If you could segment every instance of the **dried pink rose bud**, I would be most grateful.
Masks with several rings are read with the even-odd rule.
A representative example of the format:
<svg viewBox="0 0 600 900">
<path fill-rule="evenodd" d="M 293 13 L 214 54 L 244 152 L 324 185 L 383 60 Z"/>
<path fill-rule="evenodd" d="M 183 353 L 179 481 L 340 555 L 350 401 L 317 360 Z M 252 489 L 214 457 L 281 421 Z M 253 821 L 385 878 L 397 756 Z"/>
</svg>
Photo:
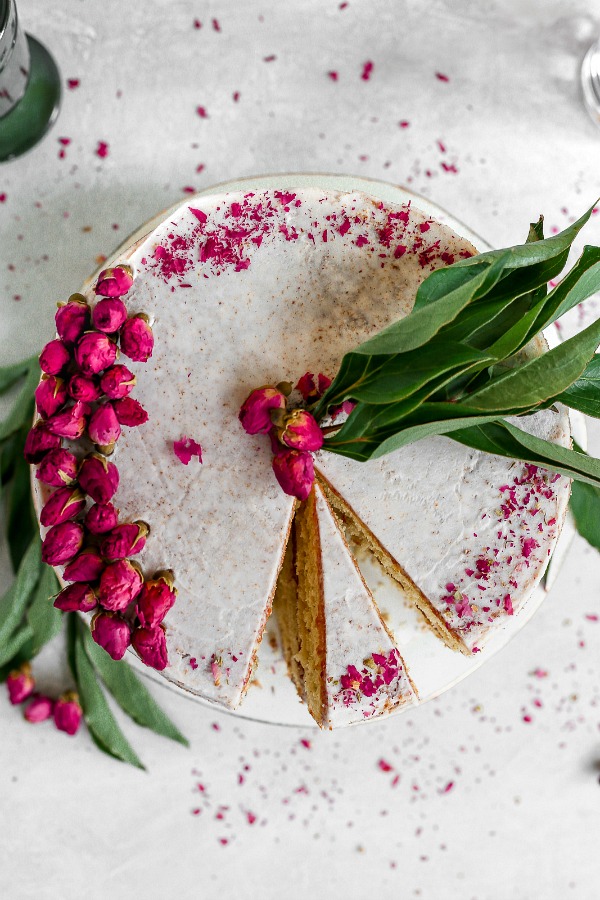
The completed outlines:
<svg viewBox="0 0 600 900">
<path fill-rule="evenodd" d="M 83 460 L 79 471 L 78 478 L 81 489 L 93 499 L 97 504 L 105 504 L 114 496 L 119 484 L 119 475 L 117 467 L 100 454 L 92 453 Z"/>
<path fill-rule="evenodd" d="M 82 716 L 82 709 L 78 700 L 78 695 L 74 692 L 67 692 L 58 699 L 55 704 L 53 714 L 56 727 L 70 735 L 74 735 L 78 731 Z"/>
<path fill-rule="evenodd" d="M 83 545 L 84 533 L 83 527 L 78 523 L 68 521 L 57 525 L 51 528 L 46 535 L 42 544 L 42 561 L 53 566 L 62 565 L 71 561 L 77 554 Z"/>
<path fill-rule="evenodd" d="M 310 413 L 302 409 L 295 409 L 283 418 L 282 426 L 278 430 L 278 436 L 281 443 L 294 449 L 310 451 L 319 450 L 323 444 L 323 434 L 316 421 Z"/>
<path fill-rule="evenodd" d="M 40 521 L 43 526 L 47 527 L 60 524 L 74 518 L 84 509 L 86 500 L 84 495 L 77 487 L 69 486 L 59 488 L 52 493 L 42 509 L 40 515 Z"/>
<path fill-rule="evenodd" d="M 142 626 L 147 627 L 153 627 L 161 623 L 167 613 L 175 603 L 177 592 L 173 585 L 173 573 L 169 571 L 157 573 L 153 579 L 145 582 L 137 601 L 137 614 Z"/>
<path fill-rule="evenodd" d="M 24 713 L 25 719 L 31 723 L 38 723 L 46 720 L 52 717 L 54 708 L 54 701 L 49 697 L 42 695 L 37 695 L 27 706 Z"/>
<path fill-rule="evenodd" d="M 144 548 L 149 530 L 148 525 L 141 520 L 134 523 L 125 523 L 117 526 L 108 534 L 104 537 L 101 543 L 101 552 L 104 558 L 109 561 L 126 558 L 137 554 Z"/>
<path fill-rule="evenodd" d="M 127 396 L 136 384 L 136 376 L 125 366 L 120 364 L 112 367 L 103 374 L 100 384 L 102 390 L 107 397 L 112 400 L 118 400 Z"/>
<path fill-rule="evenodd" d="M 104 534 L 114 529 L 118 523 L 118 512 L 112 503 L 97 503 L 90 507 L 85 517 L 84 522 L 86 528 L 93 534 Z"/>
<path fill-rule="evenodd" d="M 101 555 L 94 548 L 88 548 L 81 553 L 65 567 L 62 578 L 68 582 L 92 582 L 97 580 L 100 576 L 105 564 Z"/>
<path fill-rule="evenodd" d="M 37 409 L 41 417 L 45 419 L 57 412 L 64 404 L 68 398 L 67 388 L 63 380 L 54 375 L 44 375 L 35 392 L 35 398 Z"/>
<path fill-rule="evenodd" d="M 98 599 L 101 606 L 111 611 L 119 611 L 124 609 L 138 596 L 143 584 L 143 578 L 139 567 L 127 559 L 123 559 L 109 564 L 104 570 L 100 578 L 98 593 Z"/>
<path fill-rule="evenodd" d="M 114 409 L 111 403 L 106 402 L 98 405 L 95 411 L 91 415 L 88 427 L 88 434 L 90 438 L 95 444 L 106 452 L 111 452 L 121 433 L 121 428 Z"/>
<path fill-rule="evenodd" d="M 286 397 L 280 390 L 271 386 L 264 386 L 251 392 L 241 407 L 239 414 L 239 419 L 245 431 L 249 434 L 268 433 L 273 425 L 270 414 L 271 410 L 284 410 L 286 405 Z"/>
<path fill-rule="evenodd" d="M 81 401 L 77 401 L 73 406 L 58 413 L 48 419 L 46 423 L 48 429 L 51 433 L 70 440 L 77 440 L 84 434 L 91 408 L 89 403 Z"/>
<path fill-rule="evenodd" d="M 92 376 L 88 376 L 77 373 L 69 379 L 68 390 L 69 395 L 75 400 L 79 400 L 87 402 L 92 402 L 98 399 L 101 395 L 101 391 L 99 386 L 96 381 Z"/>
<path fill-rule="evenodd" d="M 120 424 L 130 427 L 136 427 L 145 423 L 148 419 L 148 413 L 136 399 L 127 396 L 126 398 L 115 401 L 113 405 L 115 413 Z"/>
<path fill-rule="evenodd" d="M 113 298 L 120 297 L 127 293 L 133 282 L 133 272 L 130 266 L 125 264 L 121 264 L 114 267 L 106 269 L 100 272 L 95 289 L 95 293 L 99 296 Z"/>
<path fill-rule="evenodd" d="M 93 375 L 97 374 L 113 365 L 116 359 L 117 351 L 116 344 L 105 334 L 98 332 L 85 332 L 76 346 L 75 353 L 75 359 L 82 373 L 86 375 Z"/>
<path fill-rule="evenodd" d="M 76 480 L 79 463 L 74 454 L 67 450 L 62 448 L 58 448 L 48 452 L 43 459 L 36 471 L 36 477 L 40 482 L 57 487 L 61 487 L 72 484 Z"/>
<path fill-rule="evenodd" d="M 57 596 L 54 601 L 54 606 L 58 609 L 65 612 L 77 611 L 88 612 L 96 608 L 97 604 L 97 597 L 92 587 L 88 584 L 76 582 L 63 589 Z"/>
<path fill-rule="evenodd" d="M 33 692 L 35 688 L 35 682 L 31 674 L 31 668 L 29 663 L 25 662 L 17 669 L 10 671 L 6 681 L 10 703 L 14 705 L 18 705 L 28 698 Z"/>
<path fill-rule="evenodd" d="M 127 310 L 123 301 L 115 297 L 111 298 L 107 297 L 98 301 L 91 314 L 94 327 L 99 331 L 106 333 L 113 333 L 119 330 L 127 318 Z"/>
<path fill-rule="evenodd" d="M 89 308 L 85 297 L 80 294 L 73 294 L 65 304 L 59 304 L 58 309 L 55 315 L 56 328 L 60 338 L 67 344 L 74 344 L 88 327 L 89 323 Z"/>
<path fill-rule="evenodd" d="M 314 469 L 312 456 L 308 451 L 288 450 L 277 455 L 273 458 L 272 465 L 276 478 L 285 493 L 301 500 L 306 500 L 310 493 L 314 479 Z"/>
<path fill-rule="evenodd" d="M 45 422 L 38 422 L 29 432 L 25 441 L 24 448 L 24 457 L 26 461 L 31 464 L 35 464 L 41 462 L 49 451 L 60 448 L 61 444 L 60 436 L 54 434 L 49 431 Z"/>
<path fill-rule="evenodd" d="M 45 345 L 39 357 L 40 368 L 47 374 L 53 375 L 57 375 L 66 367 L 70 360 L 71 356 L 67 347 L 61 339 L 55 339 Z"/>
<path fill-rule="evenodd" d="M 120 343 L 121 351 L 128 357 L 134 361 L 145 362 L 152 356 L 154 341 L 152 330 L 146 318 L 143 314 L 139 314 L 128 319 L 122 327 L 120 334 Z"/>
<path fill-rule="evenodd" d="M 141 660 L 148 666 L 160 671 L 167 667 L 169 663 L 164 629 L 161 625 L 153 627 L 146 627 L 135 629 L 132 636 L 132 644 Z"/>
<path fill-rule="evenodd" d="M 100 612 L 95 615 L 91 624 L 91 631 L 93 640 L 107 652 L 112 659 L 119 660 L 123 657 L 128 647 L 131 643 L 131 628 L 125 619 L 118 614 L 107 612 Z"/>
</svg>

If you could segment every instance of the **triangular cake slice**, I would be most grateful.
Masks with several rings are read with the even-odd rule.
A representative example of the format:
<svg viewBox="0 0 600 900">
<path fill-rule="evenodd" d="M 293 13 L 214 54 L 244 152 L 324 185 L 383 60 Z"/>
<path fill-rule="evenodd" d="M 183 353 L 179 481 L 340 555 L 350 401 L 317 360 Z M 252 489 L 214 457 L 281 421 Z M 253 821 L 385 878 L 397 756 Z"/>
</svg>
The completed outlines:
<svg viewBox="0 0 600 900">
<path fill-rule="evenodd" d="M 416 694 L 395 642 L 382 619 L 321 488 L 316 485 L 308 500 L 299 507 L 294 523 L 294 534 L 289 543 L 277 590 L 274 607 L 278 617 L 284 651 L 291 676 L 314 718 L 321 727 L 334 728 L 373 718 L 399 706 L 415 702 Z"/>
<path fill-rule="evenodd" d="M 448 646 L 467 654 L 479 651 L 494 630 L 522 608 L 543 574 L 564 520 L 569 494 L 569 479 L 533 465 L 469 449 L 444 437 L 430 437 L 376 460 L 361 463 L 330 453 L 318 453 L 318 477 L 328 499 L 350 534 L 368 546 L 386 571 L 401 584 L 406 595 L 426 617 L 430 625 Z M 515 421 L 519 428 L 565 447 L 570 441 L 568 414 L 562 409 L 543 411 Z"/>
</svg>

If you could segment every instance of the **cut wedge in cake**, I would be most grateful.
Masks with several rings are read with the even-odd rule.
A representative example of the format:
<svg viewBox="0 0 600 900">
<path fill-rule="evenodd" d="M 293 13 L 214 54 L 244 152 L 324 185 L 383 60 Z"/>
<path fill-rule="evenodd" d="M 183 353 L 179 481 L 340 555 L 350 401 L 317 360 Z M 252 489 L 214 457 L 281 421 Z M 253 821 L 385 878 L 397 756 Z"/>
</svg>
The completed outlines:
<svg viewBox="0 0 600 900">
<path fill-rule="evenodd" d="M 313 717 L 321 727 L 333 728 L 365 720 L 415 702 L 416 693 L 394 640 L 385 625 L 321 488 L 316 484 L 307 501 L 299 507 L 294 522 L 294 539 L 290 543 L 279 581 L 274 606 L 278 618 L 284 651 L 290 674 Z"/>
</svg>

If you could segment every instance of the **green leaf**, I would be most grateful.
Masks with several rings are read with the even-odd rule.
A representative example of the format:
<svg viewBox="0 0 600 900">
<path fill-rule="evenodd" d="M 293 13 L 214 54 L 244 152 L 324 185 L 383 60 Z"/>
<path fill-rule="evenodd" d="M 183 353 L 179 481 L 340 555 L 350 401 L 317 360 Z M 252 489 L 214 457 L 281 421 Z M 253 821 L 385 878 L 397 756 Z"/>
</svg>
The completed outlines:
<svg viewBox="0 0 600 900">
<path fill-rule="evenodd" d="M 554 402 L 561 402 L 568 406 L 593 417 L 600 418 L 600 354 L 596 354 L 590 361 L 580 378 L 571 385 L 563 392 L 554 397 Z"/>
<path fill-rule="evenodd" d="M 29 658 L 33 658 L 40 650 L 46 644 L 60 631 L 62 624 L 62 613 L 53 606 L 52 598 L 61 589 L 53 568 L 42 563 L 42 572 L 26 614 L 27 621 L 32 631 L 32 644 Z"/>
<path fill-rule="evenodd" d="M 21 389 L 16 398 L 9 414 L 6 419 L 0 422 L 0 442 L 9 437 L 25 425 L 32 423 L 34 411 L 34 393 L 40 379 L 40 372 L 38 368 L 32 367 L 29 371 Z"/>
<path fill-rule="evenodd" d="M 41 542 L 37 534 L 30 544 L 22 560 L 13 583 L 0 600 L 0 647 L 4 647 L 4 642 L 8 640 L 20 623 L 24 615 L 32 594 L 39 580 L 42 563 L 41 558 Z"/>
<path fill-rule="evenodd" d="M 18 443 L 19 450 L 13 466 L 11 480 L 6 489 L 6 533 L 13 569 L 16 571 L 27 548 L 35 536 L 39 534 L 39 529 L 33 506 L 31 492 L 31 469 L 24 459 L 22 453 L 24 438 L 23 434 L 23 440 Z"/>
<path fill-rule="evenodd" d="M 600 489 L 589 484 L 577 481 L 572 483 L 570 506 L 578 532 L 591 546 L 600 551 Z"/>
<path fill-rule="evenodd" d="M 115 661 L 100 647 L 95 642 L 86 628 L 83 638 L 86 653 L 108 689 L 122 709 L 139 725 L 148 728 L 156 733 L 188 746 L 188 741 L 160 708 L 150 693 L 125 660 Z"/>
<path fill-rule="evenodd" d="M 100 749 L 113 757 L 142 769 L 146 768 L 128 742 L 113 715 L 98 682 L 96 674 L 84 647 L 83 629 L 88 627 L 82 622 L 76 621 L 69 629 L 69 639 L 71 644 L 70 659 L 85 720 L 94 741 Z"/>
<path fill-rule="evenodd" d="M 578 334 L 553 349 L 530 361 L 508 371 L 462 401 L 469 408 L 482 412 L 496 410 L 500 416 L 503 410 L 516 407 L 523 408 L 530 408 L 556 396 L 567 388 L 582 375 L 588 362 L 600 343 L 600 318 Z"/>
<path fill-rule="evenodd" d="M 587 299 L 595 293 L 600 290 L 600 248 L 592 246 L 585 246 L 581 256 L 565 277 L 561 281 L 547 296 L 542 320 L 536 330 L 544 329 L 571 309 Z"/>
<path fill-rule="evenodd" d="M 5 392 L 30 371 L 32 367 L 37 369 L 39 378 L 39 363 L 37 357 L 31 357 L 12 365 L 4 367 L 0 367 L 0 394 Z"/>
<path fill-rule="evenodd" d="M 25 646 L 33 638 L 33 632 L 30 626 L 27 622 L 21 622 L 17 627 L 12 634 L 3 637 L 0 643 L 0 668 L 10 663 L 9 670 L 15 667 L 15 658 L 21 656 L 21 652 Z"/>
<path fill-rule="evenodd" d="M 512 458 L 520 459 L 549 469 L 574 479 L 594 485 L 600 485 L 600 461 L 575 450 L 569 449 L 534 436 L 504 420 L 487 424 L 478 424 L 464 430 L 455 430 L 449 436 L 461 443 L 482 451 Z"/>
</svg>

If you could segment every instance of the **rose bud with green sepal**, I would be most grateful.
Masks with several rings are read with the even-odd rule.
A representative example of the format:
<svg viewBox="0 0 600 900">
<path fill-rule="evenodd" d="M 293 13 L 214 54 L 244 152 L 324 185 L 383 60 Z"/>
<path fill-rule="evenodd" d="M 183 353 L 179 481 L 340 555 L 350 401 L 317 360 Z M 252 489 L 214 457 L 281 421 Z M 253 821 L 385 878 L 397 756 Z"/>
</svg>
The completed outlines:
<svg viewBox="0 0 600 900">
<path fill-rule="evenodd" d="M 154 627 L 145 627 L 134 629 L 132 636 L 132 644 L 141 660 L 148 666 L 159 671 L 161 671 L 169 665 L 165 633 L 163 626 L 159 625 Z"/>
<path fill-rule="evenodd" d="M 98 589 L 98 599 L 101 606 L 105 609 L 112 611 L 120 611 L 125 609 L 140 593 L 143 583 L 143 578 L 139 566 L 127 559 L 123 559 L 108 564 L 102 573 Z"/>
<path fill-rule="evenodd" d="M 96 593 L 92 587 L 88 584 L 78 582 L 70 585 L 63 589 L 57 596 L 54 601 L 54 607 L 64 612 L 72 612 L 76 611 L 85 612 L 90 612 L 98 606 Z"/>
<path fill-rule="evenodd" d="M 39 465 L 36 471 L 36 478 L 41 482 L 45 484 L 57 487 L 62 487 L 70 485 L 76 482 L 79 463 L 74 454 L 63 448 L 58 448 L 48 452 Z"/>
<path fill-rule="evenodd" d="M 95 411 L 91 415 L 88 427 L 88 434 L 91 440 L 105 453 L 111 453 L 121 433 L 121 428 L 114 409 L 110 402 L 106 402 L 98 405 Z"/>
<path fill-rule="evenodd" d="M 94 307 L 92 313 L 92 321 L 94 326 L 98 331 L 106 333 L 116 333 L 127 319 L 127 310 L 123 301 L 115 297 L 116 298 L 105 298 L 99 301 Z"/>
<path fill-rule="evenodd" d="M 84 519 L 84 523 L 89 532 L 96 535 L 108 533 L 114 529 L 118 523 L 118 512 L 112 503 L 97 503 L 90 507 Z"/>
<path fill-rule="evenodd" d="M 78 478 L 81 489 L 87 494 L 98 504 L 106 504 L 114 496 L 119 484 L 119 474 L 116 465 L 110 462 L 103 456 L 93 452 L 84 459 L 79 470 Z"/>
<path fill-rule="evenodd" d="M 31 464 L 40 463 L 50 451 L 60 448 L 61 444 L 61 438 L 49 431 L 46 422 L 37 422 L 29 432 L 25 441 L 23 454 L 26 461 Z"/>
<path fill-rule="evenodd" d="M 173 584 L 173 573 L 169 570 L 157 572 L 153 579 L 145 582 L 137 601 L 136 611 L 142 627 L 153 627 L 161 623 L 167 613 L 175 603 L 177 595 L 177 591 Z"/>
<path fill-rule="evenodd" d="M 6 682 L 10 703 L 14 705 L 18 705 L 31 696 L 35 688 L 35 681 L 32 676 L 30 663 L 25 662 L 18 668 L 9 672 Z"/>
<path fill-rule="evenodd" d="M 42 561 L 52 566 L 63 565 L 71 561 L 82 548 L 84 537 L 83 527 L 78 523 L 69 521 L 53 526 L 47 533 L 42 543 Z"/>
<path fill-rule="evenodd" d="M 271 411 L 286 409 L 286 396 L 282 391 L 275 387 L 267 385 L 252 391 L 241 407 L 238 418 L 246 432 L 250 434 L 268 433 L 272 427 Z"/>
<path fill-rule="evenodd" d="M 129 397 L 123 399 L 114 401 L 114 410 L 117 418 L 120 424 L 129 427 L 136 427 L 146 423 L 148 420 L 148 413 L 136 399 Z"/>
<path fill-rule="evenodd" d="M 128 396 L 136 383 L 136 377 L 125 365 L 119 364 L 107 370 L 102 376 L 100 383 L 101 389 L 108 399 L 113 400 L 119 400 Z"/>
<path fill-rule="evenodd" d="M 56 327 L 59 337 L 67 344 L 75 344 L 89 325 L 90 317 L 89 307 L 85 297 L 80 294 L 74 294 L 69 297 L 67 303 L 59 303 L 55 317 Z"/>
<path fill-rule="evenodd" d="M 82 711 L 77 693 L 70 691 L 64 694 L 56 701 L 53 712 L 54 721 L 57 729 L 63 731 L 72 736 L 76 733 L 81 722 L 82 715 Z"/>
<path fill-rule="evenodd" d="M 64 381 L 60 378 L 54 375 L 43 375 L 42 379 L 37 387 L 35 391 L 35 400 L 37 409 L 41 417 L 45 419 L 53 415 L 60 410 L 67 400 L 68 396 L 67 387 Z"/>
<path fill-rule="evenodd" d="M 100 576 L 105 566 L 102 556 L 94 548 L 87 548 L 66 566 L 63 573 L 63 579 L 68 582 L 92 582 L 97 580 Z"/>
<path fill-rule="evenodd" d="M 144 521 L 137 521 L 133 523 L 125 523 L 117 526 L 103 538 L 100 547 L 102 555 L 108 561 L 123 559 L 135 555 L 143 550 L 150 527 Z"/>
<path fill-rule="evenodd" d="M 148 322 L 147 317 L 143 314 L 139 314 L 128 319 L 121 328 L 120 335 L 120 347 L 123 354 L 134 361 L 145 362 L 152 356 L 154 341 L 152 330 Z"/>
<path fill-rule="evenodd" d="M 50 417 L 46 422 L 48 430 L 62 438 L 73 440 L 77 440 L 84 434 L 88 421 L 91 409 L 90 404 L 82 401 L 77 401 L 73 406 Z"/>
<path fill-rule="evenodd" d="M 76 372 L 70 379 L 67 388 L 70 396 L 75 400 L 90 402 L 98 400 L 102 393 L 97 382 L 92 376 L 87 376 Z"/>
<path fill-rule="evenodd" d="M 281 426 L 277 430 L 279 441 L 290 448 L 314 452 L 322 447 L 324 439 L 322 431 L 313 416 L 304 409 L 295 409 L 284 417 Z"/>
<path fill-rule="evenodd" d="M 39 357 L 39 361 L 40 367 L 44 373 L 51 375 L 56 375 L 60 374 L 70 361 L 71 357 L 69 350 L 63 341 L 58 338 L 47 343 L 44 347 Z"/>
<path fill-rule="evenodd" d="M 78 487 L 69 486 L 65 486 L 54 491 L 45 504 L 40 513 L 40 522 L 44 527 L 48 527 L 62 523 L 74 518 L 83 511 L 86 501 L 85 496 Z"/>
<path fill-rule="evenodd" d="M 54 700 L 44 695 L 37 695 L 27 706 L 24 712 L 24 718 L 31 723 L 38 723 L 46 720 L 52 717 L 54 708 Z"/>
<path fill-rule="evenodd" d="M 112 659 L 121 660 L 131 643 L 131 629 L 127 621 L 119 613 L 99 612 L 93 617 L 91 625 L 91 632 L 93 640 L 107 652 Z"/>
<path fill-rule="evenodd" d="M 122 264 L 106 269 L 100 272 L 94 291 L 99 296 L 111 298 L 116 298 L 125 295 L 129 290 L 133 282 L 133 272 L 131 267 L 125 264 Z"/>
<path fill-rule="evenodd" d="M 75 348 L 75 360 L 82 373 L 89 376 L 98 374 L 115 363 L 117 352 L 116 344 L 105 334 L 98 332 L 86 332 L 80 339 Z"/>
<path fill-rule="evenodd" d="M 302 501 L 306 500 L 310 493 L 314 479 L 314 466 L 311 454 L 306 451 L 288 450 L 280 453 L 274 457 L 272 462 L 273 470 L 278 482 L 286 494 L 293 496 Z"/>
</svg>

